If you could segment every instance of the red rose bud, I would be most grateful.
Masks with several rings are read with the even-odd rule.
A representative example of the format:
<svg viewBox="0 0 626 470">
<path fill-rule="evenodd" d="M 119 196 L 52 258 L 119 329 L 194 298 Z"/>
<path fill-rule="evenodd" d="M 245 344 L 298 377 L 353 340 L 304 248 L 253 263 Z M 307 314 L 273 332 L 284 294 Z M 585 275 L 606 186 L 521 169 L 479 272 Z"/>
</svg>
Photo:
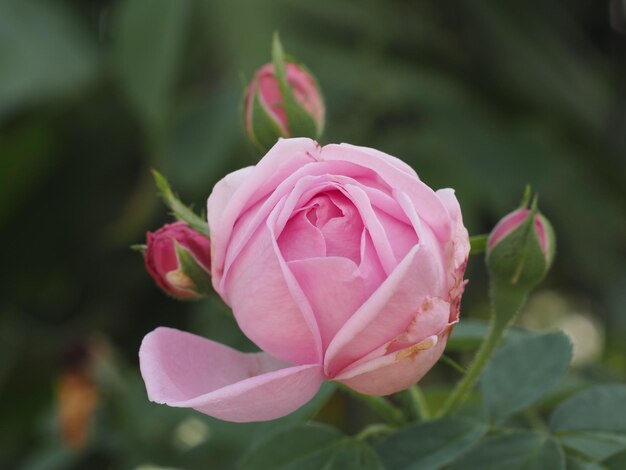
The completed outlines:
<svg viewBox="0 0 626 470">
<path fill-rule="evenodd" d="M 507 215 L 499 222 L 490 234 L 487 245 L 487 264 L 491 275 L 494 280 L 503 282 L 512 286 L 531 288 L 541 281 L 548 271 L 552 263 L 555 252 L 555 235 L 551 224 L 542 214 L 537 211 L 536 201 L 531 209 L 521 208 Z"/>
<path fill-rule="evenodd" d="M 273 146 L 280 137 L 310 137 L 316 139 L 320 137 L 324 126 L 325 109 L 319 88 L 313 75 L 302 65 L 291 59 L 285 59 L 279 42 L 275 38 L 273 53 L 273 62 L 265 65 L 258 70 L 248 87 L 245 96 L 245 127 L 250 137 L 257 146 L 266 151 Z"/>
<path fill-rule="evenodd" d="M 147 244 L 145 248 L 145 261 L 146 269 L 162 290 L 173 297 L 183 300 L 196 299 L 206 296 L 210 291 L 211 282 L 210 277 L 211 260 L 210 251 L 210 242 L 208 238 L 192 229 L 184 222 L 177 222 L 172 224 L 168 224 L 153 233 L 147 232 Z"/>
</svg>

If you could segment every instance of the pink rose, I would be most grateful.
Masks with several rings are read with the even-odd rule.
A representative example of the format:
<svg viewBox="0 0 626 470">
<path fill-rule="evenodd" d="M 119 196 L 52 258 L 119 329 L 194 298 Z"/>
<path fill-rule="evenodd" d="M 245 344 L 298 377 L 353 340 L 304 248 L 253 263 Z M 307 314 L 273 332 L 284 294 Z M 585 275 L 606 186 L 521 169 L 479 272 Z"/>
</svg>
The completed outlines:
<svg viewBox="0 0 626 470">
<path fill-rule="evenodd" d="M 324 379 L 338 381 L 364 394 L 387 395 L 404 389 L 419 380 L 440 358 L 452 327 L 457 321 L 470 242 L 453 189 L 431 190 L 403 161 L 373 149 L 344 144 L 321 147 L 309 138 L 280 140 L 258 164 L 229 174 L 216 185 L 208 201 L 208 218 L 211 232 L 213 286 L 231 308 L 243 332 L 262 349 L 262 353 L 245 354 L 194 335 L 161 327 L 145 337 L 140 351 L 141 369 L 151 401 L 178 407 L 189 407 L 218 418 L 237 422 L 275 419 L 294 411 L 313 397 Z"/>
<path fill-rule="evenodd" d="M 210 281 L 209 273 L 211 268 L 210 245 L 209 239 L 192 229 L 184 222 L 177 222 L 172 224 L 166 224 L 154 233 L 148 232 L 146 236 L 145 265 L 148 272 L 162 290 L 175 298 L 186 300 L 199 298 L 207 294 Z"/>
</svg>

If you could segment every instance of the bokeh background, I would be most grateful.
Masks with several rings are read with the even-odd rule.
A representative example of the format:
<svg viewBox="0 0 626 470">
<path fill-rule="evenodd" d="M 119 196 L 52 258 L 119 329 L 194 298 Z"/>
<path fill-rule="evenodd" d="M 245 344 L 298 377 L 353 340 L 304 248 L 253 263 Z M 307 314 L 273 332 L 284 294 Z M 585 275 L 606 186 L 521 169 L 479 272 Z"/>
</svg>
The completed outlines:
<svg viewBox="0 0 626 470">
<path fill-rule="evenodd" d="M 259 156 L 243 132 L 239 110 L 243 86 L 256 68 L 269 60 L 272 32 L 279 30 L 286 51 L 303 61 L 317 76 L 325 95 L 328 120 L 323 142 L 348 142 L 378 148 L 408 161 L 431 187 L 455 187 L 471 234 L 484 233 L 517 204 L 526 182 L 539 192 L 541 209 L 553 221 L 558 237 L 558 253 L 553 271 L 529 304 L 520 322 L 531 328 L 563 327 L 575 338 L 578 376 L 621 382 L 626 379 L 626 25 L 626 3 L 619 0 L 408 1 L 186 0 L 0 0 L 0 428 L 0 467 L 35 469 L 78 468 L 230 468 L 254 439 L 284 422 L 243 426 L 221 423 L 204 416 L 148 403 L 138 370 L 137 351 L 143 335 L 159 325 L 179 327 L 245 349 L 251 349 L 220 302 L 178 303 L 161 294 L 144 270 L 140 256 L 127 248 L 168 220 L 167 211 L 158 199 L 149 170 L 154 167 L 167 176 L 182 198 L 201 210 L 214 183 L 231 170 L 254 163 Z M 479 256 L 471 261 L 462 317 L 475 320 L 487 316 L 485 269 Z M 318 416 L 352 433 L 371 416 L 342 394 L 335 394 Z M 441 363 L 423 383 L 434 401 L 437 389 L 458 377 Z M 452 349 L 450 355 L 463 362 L 466 353 Z"/>
</svg>

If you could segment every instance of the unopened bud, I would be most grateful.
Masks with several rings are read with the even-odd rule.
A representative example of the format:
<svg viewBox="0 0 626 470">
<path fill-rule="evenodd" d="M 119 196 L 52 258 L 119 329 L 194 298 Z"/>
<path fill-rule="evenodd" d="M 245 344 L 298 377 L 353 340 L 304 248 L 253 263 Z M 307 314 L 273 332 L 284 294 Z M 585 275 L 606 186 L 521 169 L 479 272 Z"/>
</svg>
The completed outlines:
<svg viewBox="0 0 626 470">
<path fill-rule="evenodd" d="M 246 91 L 244 107 L 246 130 L 255 144 L 263 150 L 267 150 L 273 146 L 280 137 L 309 137 L 317 140 L 323 131 L 325 110 L 320 90 L 314 77 L 303 65 L 290 58 L 285 58 L 279 41 L 275 37 L 273 52 L 273 62 L 265 65 L 258 70 Z"/>
<path fill-rule="evenodd" d="M 165 225 L 154 233 L 147 232 L 147 242 L 144 252 L 146 269 L 162 290 L 171 296 L 183 300 L 197 299 L 207 295 L 210 291 L 211 281 L 210 276 L 211 260 L 209 239 L 191 228 L 184 222 L 178 222 Z"/>
<path fill-rule="evenodd" d="M 491 275 L 494 280 L 508 285 L 531 289 L 544 278 L 552 263 L 555 252 L 555 237 L 553 229 L 550 223 L 537 209 L 535 200 L 531 208 L 521 208 L 505 216 L 496 226 L 490 234 L 487 245 L 487 264 Z"/>
</svg>

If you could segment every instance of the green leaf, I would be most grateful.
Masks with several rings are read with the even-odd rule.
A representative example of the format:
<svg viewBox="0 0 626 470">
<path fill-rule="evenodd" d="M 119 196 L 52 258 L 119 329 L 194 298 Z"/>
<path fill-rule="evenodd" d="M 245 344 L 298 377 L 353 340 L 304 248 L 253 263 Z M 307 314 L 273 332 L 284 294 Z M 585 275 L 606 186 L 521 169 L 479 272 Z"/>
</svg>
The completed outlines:
<svg viewBox="0 0 626 470">
<path fill-rule="evenodd" d="M 611 456 L 626 450 L 626 395 L 626 385 L 616 384 L 609 385 L 598 385 L 582 391 L 565 401 L 553 412 L 550 422 L 550 429 L 556 433 L 563 445 L 587 456 L 596 461 L 602 461 Z"/>
<path fill-rule="evenodd" d="M 550 437 L 535 432 L 525 431 L 520 431 L 509 434 L 487 438 L 451 466 L 449 470 L 499 470 L 503 469 L 510 470 L 558 470 L 565 469 L 565 456 L 557 441 Z"/>
<path fill-rule="evenodd" d="M 0 117 L 5 114 L 22 106 L 41 100 L 72 92 L 85 85 L 96 76 L 97 60 L 95 41 L 89 36 L 69 10 L 61 2 L 14 0 L 0 1 L 0 68 L 2 72 L 0 82 Z"/>
<path fill-rule="evenodd" d="M 284 52 L 277 33 L 275 33 L 272 48 L 272 60 L 274 65 L 275 73 L 280 88 L 283 107 L 286 113 L 289 127 L 289 135 L 292 137 L 305 137 L 318 138 L 321 131 L 310 114 L 299 104 L 292 89 L 287 80 Z"/>
<path fill-rule="evenodd" d="M 602 461 L 620 452 L 626 450 L 626 434 L 591 432 L 574 432 L 576 433 L 559 434 L 558 437 L 563 446 L 582 454 L 595 461 Z"/>
<path fill-rule="evenodd" d="M 192 3 L 188 0 L 125 0 L 119 6 L 113 21 L 113 26 L 115 37 L 113 53 L 118 76 L 122 87 L 131 105 L 138 115 L 147 130 L 154 132 L 161 129 L 168 116 L 175 83 L 178 77 L 184 42 L 189 30 L 188 25 Z"/>
<path fill-rule="evenodd" d="M 550 427 L 553 432 L 590 431 L 599 431 L 621 433 L 626 433 L 626 385 L 618 384 L 596 385 L 580 392 L 560 404 L 551 416 Z"/>
<path fill-rule="evenodd" d="M 487 431 L 487 427 L 483 424 L 464 420 L 446 418 L 434 421 L 424 422 L 409 426 L 401 430 L 384 441 L 376 449 L 385 467 L 393 470 L 410 469 L 418 470 L 436 469 L 451 462 L 457 457 L 467 451 L 477 443 Z"/>
<path fill-rule="evenodd" d="M 382 468 L 371 448 L 364 443 L 346 437 L 337 430 L 327 426 L 316 424 L 310 424 L 283 429 L 274 434 L 249 451 L 242 459 L 240 463 L 240 468 L 248 470 L 259 470 L 274 469 L 278 470 L 357 469 L 377 470 Z"/>
<path fill-rule="evenodd" d="M 190 227 L 206 236 L 209 236 L 209 230 L 208 223 L 203 219 L 194 213 L 191 209 L 181 202 L 179 198 L 175 195 L 165 177 L 155 170 L 152 170 L 156 185 L 164 202 L 171 210 L 174 216 L 179 220 L 186 222 Z"/>
<path fill-rule="evenodd" d="M 460 323 L 454 328 L 446 346 L 446 351 L 464 351 L 477 349 L 485 338 L 489 328 L 488 322 L 480 320 L 465 319 L 461 319 Z M 504 341 L 514 341 L 530 335 L 529 331 L 513 328 L 507 331 L 505 335 Z"/>
<path fill-rule="evenodd" d="M 607 468 L 594 462 L 588 462 L 577 458 L 567 454 L 566 459 L 566 470 L 604 470 Z"/>
<path fill-rule="evenodd" d="M 373 449 L 363 441 L 354 439 L 350 439 L 343 442 L 338 448 L 330 461 L 323 467 L 324 469 L 349 470 L 383 470 L 384 468 Z"/>
<path fill-rule="evenodd" d="M 485 369 L 481 382 L 483 397 L 486 406 L 494 420 L 499 421 L 535 402 L 545 394 L 555 388 L 567 370 L 572 356 L 572 346 L 568 337 L 562 331 L 535 336 L 530 336 L 508 344 L 498 350 Z"/>
</svg>

